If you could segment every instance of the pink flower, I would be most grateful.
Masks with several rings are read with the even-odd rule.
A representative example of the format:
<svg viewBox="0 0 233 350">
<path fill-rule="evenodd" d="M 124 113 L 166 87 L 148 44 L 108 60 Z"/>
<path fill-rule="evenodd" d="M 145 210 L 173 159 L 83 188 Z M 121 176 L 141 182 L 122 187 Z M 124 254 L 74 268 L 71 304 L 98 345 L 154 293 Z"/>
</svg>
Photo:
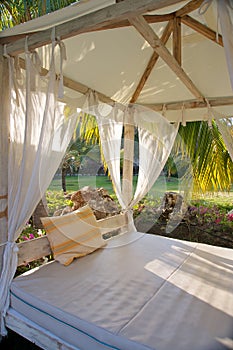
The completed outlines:
<svg viewBox="0 0 233 350">
<path fill-rule="evenodd" d="M 199 208 L 199 212 L 202 216 L 204 214 L 209 210 L 207 209 L 209 208 L 205 207 L 200 206 Z"/>
<path fill-rule="evenodd" d="M 197 207 L 194 206 L 190 206 L 189 209 L 192 213 L 193 212 L 197 211 Z"/>
<path fill-rule="evenodd" d="M 34 234 L 30 233 L 29 235 L 29 239 L 34 239 L 35 238 Z"/>
<path fill-rule="evenodd" d="M 222 218 L 220 217 L 218 217 L 215 221 L 216 224 L 219 224 L 221 222 Z"/>
<path fill-rule="evenodd" d="M 28 240 L 30 239 L 26 236 L 23 236 L 22 239 L 26 241 L 27 240 Z"/>
<path fill-rule="evenodd" d="M 227 215 L 227 219 L 230 221 L 233 221 L 233 213 Z"/>
</svg>

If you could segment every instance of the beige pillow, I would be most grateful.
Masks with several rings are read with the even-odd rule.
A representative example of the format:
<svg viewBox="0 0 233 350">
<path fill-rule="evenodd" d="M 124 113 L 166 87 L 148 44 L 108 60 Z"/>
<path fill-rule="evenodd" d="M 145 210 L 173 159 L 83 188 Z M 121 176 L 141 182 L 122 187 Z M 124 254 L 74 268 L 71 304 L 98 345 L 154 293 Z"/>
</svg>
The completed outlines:
<svg viewBox="0 0 233 350">
<path fill-rule="evenodd" d="M 63 216 L 40 218 L 46 231 L 54 257 L 54 259 L 65 265 L 69 265 L 73 260 L 75 258 L 87 255 L 87 254 L 91 253 L 97 249 L 106 245 L 106 243 L 103 239 L 99 228 L 98 227 L 94 214 L 89 206 L 86 206 Z"/>
</svg>

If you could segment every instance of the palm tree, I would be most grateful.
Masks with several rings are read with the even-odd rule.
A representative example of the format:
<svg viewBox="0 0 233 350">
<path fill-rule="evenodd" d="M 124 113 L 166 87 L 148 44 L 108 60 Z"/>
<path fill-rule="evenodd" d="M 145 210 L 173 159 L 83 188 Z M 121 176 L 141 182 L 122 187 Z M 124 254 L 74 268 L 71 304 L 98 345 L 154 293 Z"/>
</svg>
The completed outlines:
<svg viewBox="0 0 233 350">
<path fill-rule="evenodd" d="M 190 122 L 185 126 L 180 126 L 178 135 L 173 148 L 172 156 L 169 157 L 166 166 L 167 169 L 174 172 L 174 166 L 175 164 L 179 163 L 179 176 L 183 176 L 186 177 L 191 175 L 193 179 L 193 191 L 195 192 L 202 193 L 214 190 L 221 191 L 230 190 L 233 180 L 233 163 L 229 153 L 223 140 L 220 132 L 215 122 L 212 121 L 211 127 L 207 121 L 199 121 L 195 122 Z M 79 121 L 80 135 L 82 139 L 94 143 L 100 143 L 100 140 L 97 123 L 94 117 L 85 113 Z M 190 163 L 190 167 L 188 167 L 188 163 Z M 183 164 L 181 165 L 183 157 Z M 102 159 L 104 163 L 103 156 Z M 174 165 L 174 160 L 176 160 Z"/>
<path fill-rule="evenodd" d="M 229 190 L 233 181 L 233 164 L 232 160 L 216 124 L 213 120 L 210 127 L 206 121 L 190 122 L 185 126 L 180 126 L 179 131 L 179 135 L 174 146 L 174 150 L 176 153 L 180 152 L 184 155 L 188 156 L 190 160 L 192 168 L 192 174 L 194 182 L 194 191 L 203 192 L 214 190 L 220 191 Z"/>
<path fill-rule="evenodd" d="M 54 11 L 77 1 L 73 0 L 17 0 L 19 1 L 11 0 L 0 0 L 0 30 L 2 30 L 27 21 L 40 16 Z"/>
<path fill-rule="evenodd" d="M 93 145 L 89 142 L 87 142 L 79 137 L 75 141 L 71 142 L 71 144 L 63 158 L 61 165 L 62 185 L 62 189 L 65 194 L 66 192 L 66 176 L 68 172 L 71 174 L 77 173 L 82 162 L 82 160 L 83 156 L 89 152 Z"/>
<path fill-rule="evenodd" d="M 88 143 L 94 145 L 96 144 L 100 144 L 100 137 L 98 127 L 98 125 L 95 117 L 89 114 L 85 113 L 80 113 L 80 114 L 78 118 L 77 129 L 81 140 L 85 140 Z"/>
</svg>

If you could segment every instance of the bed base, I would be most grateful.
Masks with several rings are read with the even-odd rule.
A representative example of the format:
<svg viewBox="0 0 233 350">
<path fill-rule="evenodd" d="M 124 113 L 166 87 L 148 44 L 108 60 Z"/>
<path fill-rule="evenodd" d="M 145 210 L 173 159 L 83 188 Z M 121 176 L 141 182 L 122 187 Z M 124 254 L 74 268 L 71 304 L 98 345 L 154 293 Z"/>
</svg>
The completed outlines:
<svg viewBox="0 0 233 350">
<path fill-rule="evenodd" d="M 79 350 L 79 348 L 73 346 L 53 334 L 25 317 L 10 307 L 7 312 L 5 320 L 7 328 L 13 331 L 43 349 L 48 350 Z M 49 242 L 46 235 L 41 237 L 20 243 L 18 243 L 18 266 L 19 266 L 52 254 Z M 103 236 L 111 232 L 110 237 L 119 234 L 123 233 L 127 226 L 127 215 L 122 213 L 117 215 L 108 217 L 97 221 L 99 227 Z"/>
<path fill-rule="evenodd" d="M 60 338 L 35 323 L 11 308 L 7 312 L 5 320 L 7 329 L 10 329 L 31 342 L 36 345 L 45 350 L 81 350 L 69 344 Z"/>
</svg>

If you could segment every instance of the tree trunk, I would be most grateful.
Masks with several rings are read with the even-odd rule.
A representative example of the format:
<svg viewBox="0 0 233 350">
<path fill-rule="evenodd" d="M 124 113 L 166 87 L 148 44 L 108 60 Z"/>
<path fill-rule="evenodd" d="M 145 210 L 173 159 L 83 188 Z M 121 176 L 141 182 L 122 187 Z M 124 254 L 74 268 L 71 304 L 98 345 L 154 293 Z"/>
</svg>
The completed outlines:
<svg viewBox="0 0 233 350">
<path fill-rule="evenodd" d="M 37 229 L 42 229 L 43 227 L 43 225 L 40 219 L 42 217 L 47 217 L 48 215 L 48 211 L 46 197 L 44 196 L 40 201 L 37 206 L 33 214 L 32 215 L 33 228 L 34 227 Z"/>
<path fill-rule="evenodd" d="M 168 166 L 167 175 L 167 181 L 170 182 L 171 180 L 171 171 L 169 167 Z"/>
<path fill-rule="evenodd" d="M 67 169 L 63 167 L 62 168 L 62 189 L 65 194 L 66 192 L 66 179 Z"/>
</svg>

